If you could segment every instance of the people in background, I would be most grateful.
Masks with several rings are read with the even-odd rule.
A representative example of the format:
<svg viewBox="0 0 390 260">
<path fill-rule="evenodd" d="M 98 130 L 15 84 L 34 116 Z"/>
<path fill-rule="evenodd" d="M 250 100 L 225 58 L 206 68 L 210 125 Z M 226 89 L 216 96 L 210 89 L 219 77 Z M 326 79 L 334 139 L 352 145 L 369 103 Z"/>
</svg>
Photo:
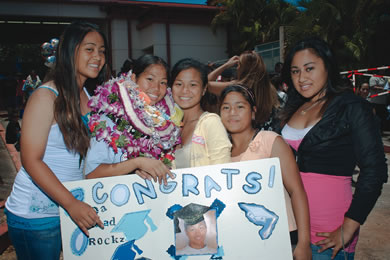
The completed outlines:
<svg viewBox="0 0 390 260">
<path fill-rule="evenodd" d="M 359 96 L 360 96 L 365 99 L 367 99 L 369 92 L 369 84 L 367 82 L 363 82 L 363 83 L 359 85 L 356 89 L 356 92 L 355 93 Z"/>
<path fill-rule="evenodd" d="M 24 82 L 23 89 L 21 89 L 25 92 L 26 100 L 26 102 L 36 88 L 42 83 L 40 78 L 39 76 L 34 69 L 33 69 L 27 77 L 25 81 Z"/>
<path fill-rule="evenodd" d="M 254 93 L 256 101 L 256 107 L 258 111 L 262 111 L 262 113 L 257 113 L 256 118 L 257 128 L 263 130 L 269 130 L 278 131 L 278 127 L 280 126 L 277 115 L 280 106 L 276 89 L 272 85 L 263 60 L 260 55 L 255 52 L 247 51 L 238 56 L 232 56 L 227 62 L 208 74 L 209 86 L 211 92 L 216 94 L 219 96 L 225 87 L 234 84 L 241 84 L 251 89 Z M 214 80 L 226 69 L 233 66 L 237 66 L 237 79 L 229 82 L 218 82 Z"/>
<path fill-rule="evenodd" d="M 388 100 L 389 100 L 389 96 L 388 94 L 382 95 L 376 95 L 386 91 L 384 88 L 386 84 L 386 80 L 384 78 L 372 76 L 369 80 L 369 86 L 370 88 L 368 101 L 373 105 L 376 114 L 380 120 L 381 131 L 383 132 L 385 130 L 387 118 L 389 114 L 387 107 L 389 103 Z"/>
<path fill-rule="evenodd" d="M 121 76 L 120 75 L 128 73 L 129 71 L 133 69 L 134 63 L 134 61 L 129 58 L 130 59 L 126 59 L 123 64 L 117 76 Z"/>
</svg>

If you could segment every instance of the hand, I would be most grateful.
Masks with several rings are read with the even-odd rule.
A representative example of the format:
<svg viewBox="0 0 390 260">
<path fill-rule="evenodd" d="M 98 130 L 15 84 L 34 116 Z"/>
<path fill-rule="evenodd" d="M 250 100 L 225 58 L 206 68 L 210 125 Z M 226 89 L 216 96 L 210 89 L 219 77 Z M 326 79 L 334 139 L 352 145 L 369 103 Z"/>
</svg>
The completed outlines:
<svg viewBox="0 0 390 260">
<path fill-rule="evenodd" d="M 140 169 L 138 169 L 134 172 L 143 179 L 146 180 L 144 179 L 151 180 L 151 178 L 152 180 L 151 175 L 148 175 L 150 174 Z"/>
<path fill-rule="evenodd" d="M 293 253 L 293 259 L 296 260 L 311 260 L 312 258 L 312 251 L 310 245 L 310 243 L 303 244 L 304 243 L 298 243 Z"/>
<path fill-rule="evenodd" d="M 173 179 L 174 179 L 174 176 L 167 167 L 162 161 L 150 158 L 140 157 L 138 157 L 138 169 L 143 171 L 144 172 L 140 172 L 143 176 L 146 171 L 153 179 L 156 183 L 158 181 L 160 185 L 163 181 L 165 186 L 166 184 L 167 186 L 167 175 Z"/>
<path fill-rule="evenodd" d="M 373 86 L 372 89 L 379 90 L 384 90 L 384 88 L 385 87 L 381 86 L 375 85 L 377 86 Z"/>
<path fill-rule="evenodd" d="M 236 56 L 232 56 L 225 64 L 229 66 L 230 67 L 234 66 L 234 65 L 238 64 L 239 60 L 239 56 L 235 55 Z"/>
<path fill-rule="evenodd" d="M 85 203 L 74 198 L 74 202 L 70 203 L 70 206 L 66 210 L 69 214 L 72 219 L 79 227 L 85 234 L 85 235 L 89 236 L 89 234 L 88 229 L 94 227 L 96 224 L 104 230 L 104 226 L 102 222 L 96 212 L 92 207 Z"/>
<path fill-rule="evenodd" d="M 360 226 L 359 223 L 349 218 L 345 217 L 342 226 L 341 226 L 332 232 L 318 232 L 316 235 L 320 237 L 324 237 L 326 238 L 314 244 L 322 248 L 318 251 L 321 252 L 333 247 L 333 253 L 331 258 L 332 260 L 343 247 L 343 241 L 345 246 L 348 242 L 352 239 L 354 234 Z M 343 239 L 341 238 L 343 234 Z"/>
</svg>

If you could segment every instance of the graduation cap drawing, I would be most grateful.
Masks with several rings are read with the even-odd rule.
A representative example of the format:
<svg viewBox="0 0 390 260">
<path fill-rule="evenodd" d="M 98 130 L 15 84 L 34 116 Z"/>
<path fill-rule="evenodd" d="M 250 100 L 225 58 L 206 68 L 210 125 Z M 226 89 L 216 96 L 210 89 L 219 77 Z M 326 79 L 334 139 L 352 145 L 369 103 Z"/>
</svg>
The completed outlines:
<svg viewBox="0 0 390 260">
<path fill-rule="evenodd" d="M 116 260 L 124 260 L 135 259 L 136 253 L 141 254 L 144 252 L 137 246 L 136 246 L 135 242 L 143 237 L 148 231 L 148 227 L 145 222 L 150 226 L 151 231 L 155 231 L 157 228 L 153 221 L 150 217 L 149 214 L 151 210 L 143 210 L 145 211 L 132 212 L 124 214 L 117 225 L 110 231 L 113 233 L 122 233 L 125 235 L 127 242 L 118 246 L 115 251 L 111 259 Z"/>
<path fill-rule="evenodd" d="M 143 210 L 145 211 L 132 212 L 124 214 L 117 225 L 111 230 L 112 233 L 116 233 L 121 232 L 125 235 L 127 241 L 136 240 L 140 239 L 145 235 L 148 230 L 148 228 L 145 222 L 147 223 L 152 231 L 155 231 L 157 228 L 153 221 L 150 217 L 149 214 L 151 210 Z"/>
<path fill-rule="evenodd" d="M 181 231 L 180 227 L 179 226 L 179 218 L 183 220 L 186 226 L 187 225 L 194 225 L 204 220 L 204 215 L 209 209 L 210 211 L 210 207 L 205 206 L 194 203 L 190 203 L 184 207 L 174 213 L 174 217 L 175 233 L 180 233 Z"/>
</svg>

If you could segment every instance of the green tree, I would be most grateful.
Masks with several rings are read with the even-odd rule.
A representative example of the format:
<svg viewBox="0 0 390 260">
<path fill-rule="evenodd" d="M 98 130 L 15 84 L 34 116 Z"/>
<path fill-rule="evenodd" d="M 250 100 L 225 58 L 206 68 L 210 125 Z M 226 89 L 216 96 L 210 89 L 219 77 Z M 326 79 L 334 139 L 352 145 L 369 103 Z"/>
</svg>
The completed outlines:
<svg viewBox="0 0 390 260">
<path fill-rule="evenodd" d="M 221 12 L 215 16 L 212 22 L 213 29 L 220 25 L 227 26 L 230 31 L 232 46 L 230 55 L 238 54 L 245 50 L 253 49 L 255 45 L 266 42 L 278 40 L 280 24 L 285 24 L 290 22 L 295 16 L 297 11 L 296 8 L 287 3 L 282 0 L 256 0 L 252 1 L 240 0 L 218 0 L 216 1 L 210 1 L 210 4 L 222 7 L 221 8 Z"/>
<path fill-rule="evenodd" d="M 287 3 L 282 0 L 254 0 L 250 1 L 240 0 L 215 0 L 208 3 L 221 7 L 220 13 L 216 15 L 212 23 L 214 27 L 222 25 L 228 26 L 231 36 L 232 47 L 228 54 L 239 54 L 244 50 L 251 49 L 258 44 L 278 40 L 279 25 L 285 27 L 285 45 L 287 49 L 294 42 L 307 36 L 317 36 L 327 41 L 335 52 L 340 64 L 341 69 L 363 68 L 373 66 L 389 65 L 390 53 L 388 46 L 390 42 L 390 35 L 387 30 L 390 26 L 390 1 L 386 0 L 301 0 L 298 4 L 298 8 Z"/>
<path fill-rule="evenodd" d="M 335 51 L 338 58 L 341 62 L 341 67 L 348 68 L 355 68 L 368 66 L 369 62 L 369 57 L 372 56 L 372 39 L 378 32 L 378 26 L 380 22 L 380 17 L 386 13 L 386 0 L 380 0 L 303 0 L 298 3 L 303 9 L 293 22 L 288 25 L 287 30 L 287 45 L 289 45 L 297 40 L 311 35 L 315 35 L 327 41 Z"/>
</svg>

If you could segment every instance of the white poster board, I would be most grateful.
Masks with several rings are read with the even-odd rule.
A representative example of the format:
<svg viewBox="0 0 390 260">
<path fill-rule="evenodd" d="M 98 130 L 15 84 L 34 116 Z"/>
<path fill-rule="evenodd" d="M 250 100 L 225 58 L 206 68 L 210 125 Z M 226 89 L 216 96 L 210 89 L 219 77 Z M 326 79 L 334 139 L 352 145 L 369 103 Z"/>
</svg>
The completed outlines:
<svg viewBox="0 0 390 260">
<path fill-rule="evenodd" d="M 146 181 L 135 175 L 130 175 L 65 183 L 66 187 L 79 199 L 94 207 L 105 226 L 104 230 L 97 226 L 89 229 L 90 237 L 86 237 L 62 208 L 60 212 L 63 250 L 65 260 L 78 259 L 175 259 L 179 260 L 192 259 L 292 259 L 292 254 L 286 212 L 284 195 L 279 162 L 278 158 L 267 159 L 174 170 L 176 178 L 169 181 L 166 187 L 150 181 Z M 191 216 L 199 216 L 198 208 L 205 209 L 200 213 L 202 221 L 194 225 L 185 220 L 179 213 L 189 211 Z M 191 233 L 199 223 L 203 223 L 204 235 L 192 236 Z M 203 239 L 204 248 L 190 247 L 197 240 Z"/>
</svg>

